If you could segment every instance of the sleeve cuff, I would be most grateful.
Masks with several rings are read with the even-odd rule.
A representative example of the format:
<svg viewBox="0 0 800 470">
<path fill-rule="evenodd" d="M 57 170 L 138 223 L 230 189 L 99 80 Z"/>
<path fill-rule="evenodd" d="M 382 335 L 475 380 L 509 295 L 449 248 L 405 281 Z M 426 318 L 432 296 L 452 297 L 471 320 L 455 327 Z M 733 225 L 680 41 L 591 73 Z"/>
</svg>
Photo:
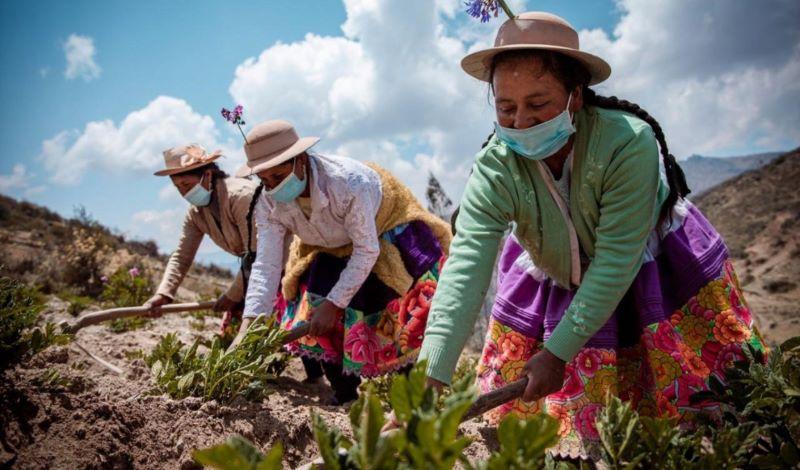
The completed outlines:
<svg viewBox="0 0 800 470">
<path fill-rule="evenodd" d="M 422 347 L 419 354 L 418 361 L 427 359 L 426 375 L 445 384 L 450 385 L 458 361 L 459 355 L 453 354 L 453 351 L 443 347 L 423 343 Z"/>
<path fill-rule="evenodd" d="M 566 362 L 570 362 L 575 357 L 587 341 L 572 330 L 576 327 L 566 314 L 553 331 L 552 335 L 545 341 L 544 347 L 556 356 Z"/>
<path fill-rule="evenodd" d="M 156 294 L 165 296 L 174 301 L 175 295 L 169 292 L 168 290 L 164 289 L 158 289 L 156 292 Z"/>
<path fill-rule="evenodd" d="M 347 308 L 349 304 L 349 300 L 346 301 L 339 296 L 334 295 L 330 295 L 326 297 L 326 301 L 327 300 L 331 302 L 339 308 L 343 310 Z"/>
</svg>

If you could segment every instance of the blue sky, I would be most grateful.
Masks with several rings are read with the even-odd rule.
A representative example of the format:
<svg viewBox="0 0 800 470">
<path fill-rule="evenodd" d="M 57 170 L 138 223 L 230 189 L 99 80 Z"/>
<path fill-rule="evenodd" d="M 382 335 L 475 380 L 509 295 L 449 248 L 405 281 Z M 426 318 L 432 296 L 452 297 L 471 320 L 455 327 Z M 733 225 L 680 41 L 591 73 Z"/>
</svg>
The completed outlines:
<svg viewBox="0 0 800 470">
<path fill-rule="evenodd" d="M 3 154 L 0 160 L 0 191 L 41 204 L 68 216 L 81 204 L 101 222 L 135 237 L 155 238 L 164 252 L 174 248 L 184 203 L 166 187 L 167 181 L 151 176 L 169 139 L 158 131 L 176 126 L 174 145 L 203 138 L 209 150 L 220 147 L 229 155 L 224 165 L 231 171 L 242 159 L 238 134 L 219 117 L 219 108 L 243 102 L 248 121 L 279 117 L 292 119 L 300 131 L 324 137 L 319 150 L 378 160 L 400 175 L 419 195 L 428 171 L 434 171 L 454 198 L 459 196 L 473 150 L 492 126 L 483 86 L 461 75 L 457 61 L 468 50 L 490 41 L 502 17 L 482 26 L 465 15 L 459 1 L 388 0 L 229 2 L 193 1 L 24 2 L 0 1 L 0 88 Z M 663 123 L 679 158 L 694 153 L 729 155 L 790 148 L 799 144 L 798 70 L 800 47 L 796 26 L 767 18 L 729 40 L 730 26 L 764 8 L 726 7 L 717 1 L 680 0 L 648 3 L 641 0 L 531 1 L 527 6 L 559 14 L 581 31 L 582 46 L 608 59 L 616 73 L 603 89 L 644 103 Z M 94 51 L 76 77 L 68 78 L 65 45 L 73 39 L 84 45 L 89 40 Z M 206 244 L 199 257 L 230 265 L 231 258 Z M 684 42 L 695 18 L 707 19 L 696 43 Z M 797 2 L 774 0 L 777 11 L 797 18 Z M 109 139 L 88 132 L 89 123 L 101 123 Z M 745 43 L 748 53 L 715 60 Z M 768 100 L 756 94 L 771 86 L 778 89 Z M 62 143 L 53 150 L 42 150 L 47 141 Z M 641 25 L 652 24 L 652 34 L 640 33 Z M 525 2 L 516 1 L 517 12 L 526 9 Z M 197 124 L 173 123 L 176 118 Z M 773 43 L 785 44 L 777 53 Z"/>
</svg>

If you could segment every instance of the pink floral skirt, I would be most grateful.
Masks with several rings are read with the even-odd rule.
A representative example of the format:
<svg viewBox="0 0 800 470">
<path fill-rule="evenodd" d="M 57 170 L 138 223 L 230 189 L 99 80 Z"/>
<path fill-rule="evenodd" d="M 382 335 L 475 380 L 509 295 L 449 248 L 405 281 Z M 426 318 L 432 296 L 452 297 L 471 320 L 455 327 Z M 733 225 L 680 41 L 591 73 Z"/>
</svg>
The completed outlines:
<svg viewBox="0 0 800 470">
<path fill-rule="evenodd" d="M 421 346 L 431 301 L 436 289 L 440 270 L 445 260 L 441 247 L 430 229 L 420 222 L 412 222 L 382 236 L 399 248 L 406 269 L 416 280 L 406 293 L 399 295 L 379 280 L 375 274 L 371 274 L 344 311 L 334 332 L 325 336 L 307 336 L 286 346 L 286 350 L 293 354 L 333 363 L 342 363 L 344 372 L 365 377 L 372 377 L 396 371 L 415 361 Z M 321 304 L 347 264 L 347 260 L 321 253 L 302 278 L 298 297 L 289 301 L 281 317 L 281 328 L 289 330 L 309 320 L 314 308 Z"/>
<path fill-rule="evenodd" d="M 689 400 L 694 393 L 707 390 L 712 376 L 724 383 L 725 370 L 735 361 L 745 359 L 743 349 L 749 346 L 761 351 L 765 349 L 744 299 L 731 262 L 726 258 L 727 252 L 706 244 L 707 250 L 699 255 L 700 265 L 716 269 L 716 275 L 681 277 L 683 283 L 696 282 L 694 292 L 664 314 L 664 306 L 675 301 L 666 298 L 663 287 L 676 286 L 667 279 L 674 268 L 687 266 L 688 260 L 670 264 L 663 255 L 665 250 L 681 251 L 664 239 L 661 254 L 643 267 L 630 291 L 606 326 L 567 364 L 563 389 L 535 402 L 527 403 L 517 399 L 489 412 L 484 417 L 495 425 L 508 413 L 523 417 L 544 411 L 560 421 L 560 441 L 551 452 L 561 457 L 598 459 L 600 443 L 595 421 L 609 394 L 632 404 L 641 415 L 674 418 L 679 425 L 690 426 L 697 413 L 718 414 L 718 405 L 709 402 L 695 403 Z M 531 278 L 529 273 L 517 272 L 521 276 L 515 279 L 512 264 L 503 265 L 501 260 L 501 279 L 499 291 L 478 370 L 478 383 L 482 394 L 523 378 L 523 365 L 540 349 L 559 319 L 557 314 L 519 321 L 526 311 L 557 311 L 568 304 L 574 293 Z M 523 293 L 529 298 L 535 295 L 537 308 L 520 308 L 525 303 L 514 296 Z M 654 278 L 660 278 L 660 287 L 653 296 L 645 295 Z M 515 257 L 516 243 L 512 238 L 504 253 Z"/>
</svg>

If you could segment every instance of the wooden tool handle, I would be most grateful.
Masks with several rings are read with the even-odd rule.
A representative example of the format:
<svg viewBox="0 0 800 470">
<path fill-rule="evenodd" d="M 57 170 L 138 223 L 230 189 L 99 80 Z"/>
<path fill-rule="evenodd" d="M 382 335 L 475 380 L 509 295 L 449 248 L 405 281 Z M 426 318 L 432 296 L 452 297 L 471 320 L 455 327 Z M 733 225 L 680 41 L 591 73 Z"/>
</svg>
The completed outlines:
<svg viewBox="0 0 800 470">
<path fill-rule="evenodd" d="M 466 413 L 461 422 L 469 420 L 495 408 L 514 399 L 521 397 L 527 385 L 527 378 L 523 378 L 500 388 L 479 396 Z"/>
<path fill-rule="evenodd" d="M 141 315 L 148 313 L 149 309 L 142 306 L 136 307 L 125 307 L 93 312 L 80 316 L 75 323 L 63 322 L 60 326 L 64 332 L 73 334 L 82 328 L 105 321 Z M 162 313 L 168 313 L 185 312 L 211 309 L 214 305 L 216 301 L 199 302 L 176 304 L 167 304 L 159 307 Z"/>
<path fill-rule="evenodd" d="M 287 344 L 307 335 L 308 335 L 310 328 L 310 323 L 306 322 L 294 328 L 285 335 L 282 340 L 283 345 Z"/>
</svg>

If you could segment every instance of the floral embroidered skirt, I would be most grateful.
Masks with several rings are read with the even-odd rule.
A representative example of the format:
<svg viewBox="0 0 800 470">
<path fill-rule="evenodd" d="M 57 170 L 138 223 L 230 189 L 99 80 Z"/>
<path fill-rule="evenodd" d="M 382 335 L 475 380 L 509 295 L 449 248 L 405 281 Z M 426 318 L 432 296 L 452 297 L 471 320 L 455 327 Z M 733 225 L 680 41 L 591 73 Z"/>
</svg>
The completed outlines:
<svg viewBox="0 0 800 470">
<path fill-rule="evenodd" d="M 395 371 L 415 361 L 421 346 L 431 300 L 436 289 L 440 269 L 444 262 L 442 248 L 430 228 L 422 222 L 410 222 L 384 233 L 381 237 L 398 248 L 406 270 L 415 280 L 410 290 L 401 296 L 378 279 L 372 272 L 344 311 L 335 331 L 323 337 L 308 336 L 285 346 L 290 353 L 333 363 L 343 363 L 344 373 L 372 377 Z M 320 253 L 301 279 L 298 297 L 289 301 L 281 318 L 281 328 L 288 330 L 309 319 L 310 312 L 324 301 L 325 297 L 336 283 L 348 260 Z"/>
<path fill-rule="evenodd" d="M 748 344 L 759 350 L 764 349 L 739 285 L 722 239 L 700 212 L 687 201 L 681 201 L 674 211 L 672 224 L 664 237 L 651 234 L 643 265 L 629 290 L 611 318 L 566 367 L 564 386 L 560 391 L 531 404 L 516 400 L 486 413 L 489 423 L 497 423 L 508 413 L 524 416 L 544 411 L 560 421 L 560 441 L 551 452 L 561 457 L 597 459 L 600 445 L 595 419 L 609 393 L 629 402 L 641 415 L 674 417 L 681 425 L 690 425 L 694 415 L 701 412 L 717 413 L 718 409 L 713 403 L 692 404 L 691 395 L 708 389 L 712 375 L 724 383 L 724 371 L 733 361 L 744 359 L 743 350 Z M 497 295 L 478 372 L 479 389 L 484 393 L 521 378 L 525 362 L 541 348 L 563 315 L 576 292 L 558 287 L 532 263 L 529 256 L 512 237 L 506 244 L 500 261 Z"/>
</svg>

